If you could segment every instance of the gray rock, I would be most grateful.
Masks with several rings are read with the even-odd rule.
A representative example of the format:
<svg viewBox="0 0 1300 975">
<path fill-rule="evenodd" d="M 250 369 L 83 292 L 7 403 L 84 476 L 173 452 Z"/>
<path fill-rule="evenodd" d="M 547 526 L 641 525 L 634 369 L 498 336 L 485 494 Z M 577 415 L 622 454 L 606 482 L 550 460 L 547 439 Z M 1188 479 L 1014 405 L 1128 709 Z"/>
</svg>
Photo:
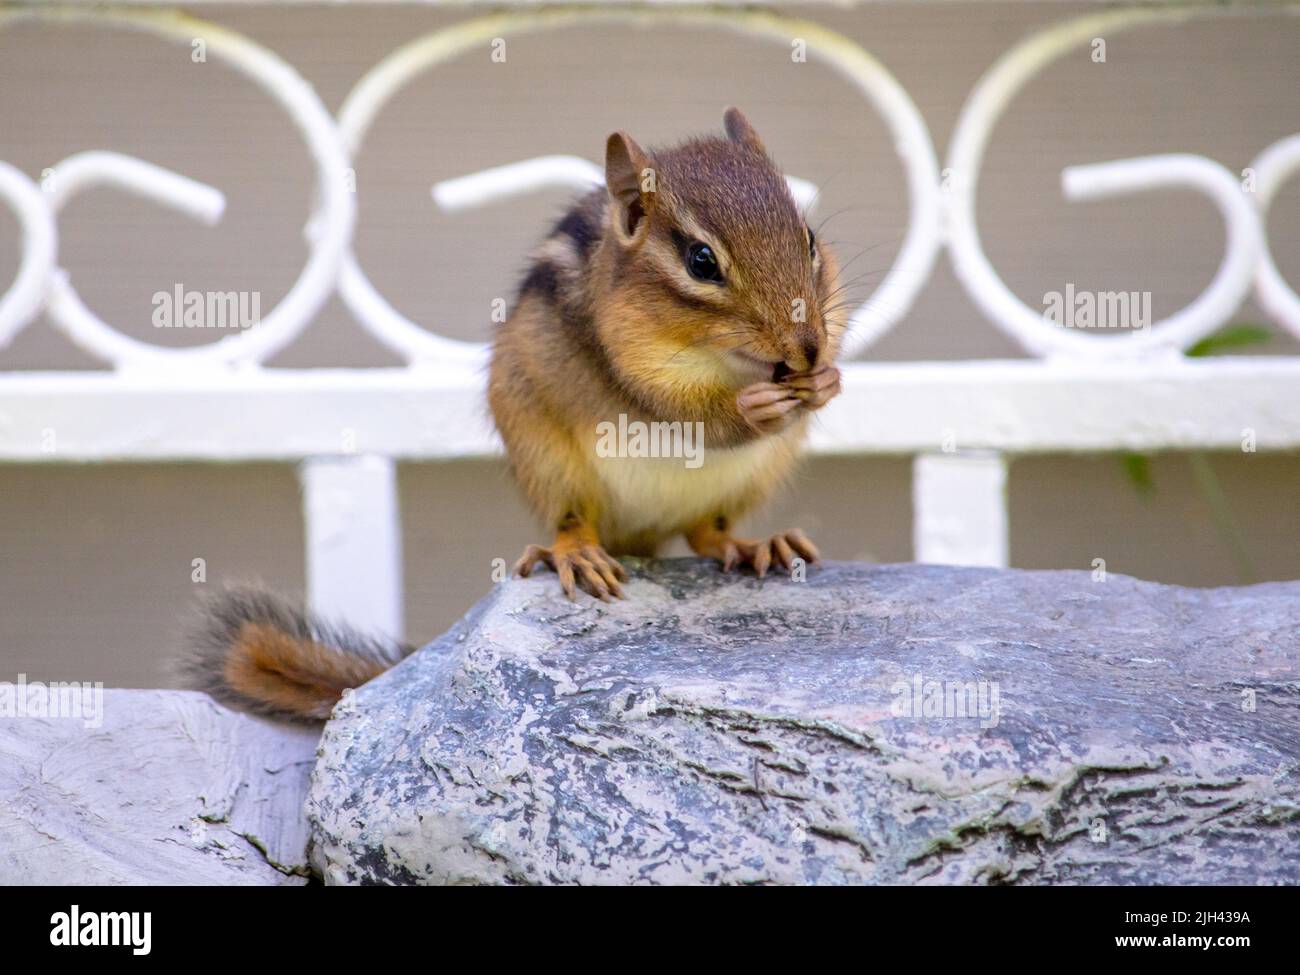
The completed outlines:
<svg viewBox="0 0 1300 975">
<path fill-rule="evenodd" d="M 722 575 L 712 563 L 674 560 L 638 564 L 625 603 L 566 602 L 551 573 L 501 584 L 452 631 L 341 702 L 325 731 L 308 801 L 314 866 L 330 883 L 1300 883 L 1300 582 L 1205 590 L 1162 586 L 1120 576 L 903 565 L 832 564 L 809 568 L 806 582 Z"/>
<path fill-rule="evenodd" d="M 66 885 L 179 884 L 303 884 L 307 882 L 307 826 L 302 809 L 319 734 L 318 730 L 287 726 L 233 712 L 194 691 L 103 690 L 102 708 L 75 711 L 78 717 L 11 716 L 0 719 L 0 883 Z"/>
</svg>

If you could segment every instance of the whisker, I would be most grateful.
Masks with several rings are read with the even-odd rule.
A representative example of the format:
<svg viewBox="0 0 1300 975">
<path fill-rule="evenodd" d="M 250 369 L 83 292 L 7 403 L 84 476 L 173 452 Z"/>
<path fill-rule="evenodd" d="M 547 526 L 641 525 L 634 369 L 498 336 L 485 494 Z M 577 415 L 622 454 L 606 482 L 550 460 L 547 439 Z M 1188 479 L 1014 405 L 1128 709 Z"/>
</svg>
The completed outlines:
<svg viewBox="0 0 1300 975">
<path fill-rule="evenodd" d="M 894 239 L 882 241 L 871 245 L 861 250 L 850 259 L 840 264 L 838 269 L 841 273 L 863 256 L 880 247 L 900 242 L 902 238 L 894 238 Z"/>
<path fill-rule="evenodd" d="M 825 182 L 820 184 L 814 196 L 803 209 L 800 214 L 807 223 L 808 214 L 815 206 L 819 202 L 823 192 L 837 179 L 844 173 L 845 169 L 841 169 L 834 172 L 827 178 Z"/>
</svg>

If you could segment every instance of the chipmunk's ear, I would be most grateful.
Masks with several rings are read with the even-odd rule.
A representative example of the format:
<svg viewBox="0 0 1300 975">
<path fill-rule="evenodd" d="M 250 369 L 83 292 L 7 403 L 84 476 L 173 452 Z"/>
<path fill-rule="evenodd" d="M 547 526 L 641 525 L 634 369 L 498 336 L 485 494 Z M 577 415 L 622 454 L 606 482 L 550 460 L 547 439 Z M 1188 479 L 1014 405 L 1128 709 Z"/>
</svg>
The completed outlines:
<svg viewBox="0 0 1300 975">
<path fill-rule="evenodd" d="M 613 202 L 620 208 L 619 229 L 628 237 L 632 237 L 654 206 L 657 176 L 651 164 L 650 158 L 630 136 L 623 132 L 615 132 L 607 139 L 605 168 L 607 189 Z"/>
<path fill-rule="evenodd" d="M 724 124 L 727 135 L 733 142 L 751 147 L 760 152 L 766 151 L 761 140 L 753 127 L 740 109 L 733 106 L 727 109 L 724 114 Z"/>
</svg>

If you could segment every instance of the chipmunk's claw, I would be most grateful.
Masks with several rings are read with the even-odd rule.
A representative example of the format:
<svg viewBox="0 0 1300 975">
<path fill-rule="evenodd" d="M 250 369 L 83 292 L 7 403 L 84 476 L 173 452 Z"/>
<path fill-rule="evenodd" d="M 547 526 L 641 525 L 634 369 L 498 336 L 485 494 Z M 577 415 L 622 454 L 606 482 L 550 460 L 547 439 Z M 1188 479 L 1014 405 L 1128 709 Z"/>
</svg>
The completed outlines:
<svg viewBox="0 0 1300 975">
<path fill-rule="evenodd" d="M 800 407 L 813 412 L 819 409 L 841 392 L 841 373 L 833 365 L 822 365 L 809 372 L 785 375 L 780 381 L 756 383 L 741 390 L 737 395 L 736 407 L 743 420 L 756 432 L 762 434 L 780 433 L 797 415 Z"/>
<path fill-rule="evenodd" d="M 810 372 L 789 376 L 781 383 L 810 410 L 818 410 L 841 392 L 841 374 L 838 368 L 828 364 L 818 367 Z"/>
<path fill-rule="evenodd" d="M 550 549 L 530 544 L 514 565 L 513 572 L 523 578 L 530 575 L 536 563 L 542 562 L 557 573 L 563 591 L 570 600 L 576 600 L 576 590 L 580 588 L 588 594 L 605 602 L 624 596 L 620 583 L 626 581 L 627 573 L 623 566 L 598 545 L 573 546 L 558 544 Z"/>
<path fill-rule="evenodd" d="M 792 571 L 796 557 L 815 564 L 820 560 L 819 550 L 801 530 L 793 529 L 766 539 L 753 541 L 736 539 L 731 540 L 724 545 L 723 570 L 730 571 L 738 565 L 752 567 L 759 578 L 764 578 L 775 561 L 788 572 Z"/>
<path fill-rule="evenodd" d="M 819 550 L 801 530 L 793 529 L 762 540 L 752 540 L 735 539 L 728 535 L 716 535 L 694 548 L 698 553 L 715 557 L 721 560 L 724 573 L 745 566 L 752 567 L 759 579 L 765 577 L 774 562 L 780 565 L 788 572 L 792 571 L 796 557 L 815 564 L 820 560 Z"/>
<path fill-rule="evenodd" d="M 783 384 L 773 383 L 757 383 L 743 389 L 737 395 L 736 403 L 739 414 L 754 431 L 761 434 L 777 433 L 789 425 L 802 401 L 794 392 Z"/>
</svg>

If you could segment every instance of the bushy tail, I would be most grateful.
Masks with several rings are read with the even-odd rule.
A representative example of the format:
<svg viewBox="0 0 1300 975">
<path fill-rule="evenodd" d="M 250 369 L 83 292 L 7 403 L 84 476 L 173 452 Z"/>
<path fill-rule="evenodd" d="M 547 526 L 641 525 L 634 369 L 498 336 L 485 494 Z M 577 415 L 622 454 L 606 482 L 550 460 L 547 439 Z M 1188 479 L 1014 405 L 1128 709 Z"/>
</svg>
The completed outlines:
<svg viewBox="0 0 1300 975">
<path fill-rule="evenodd" d="M 230 590 L 210 599 L 202 608 L 202 620 L 190 642 L 190 651 L 181 666 L 185 684 L 235 708 L 280 718 L 308 722 L 325 720 L 345 689 L 358 686 L 381 674 L 412 652 L 413 647 L 364 635 L 348 627 L 326 623 L 272 595 L 254 590 Z"/>
</svg>

